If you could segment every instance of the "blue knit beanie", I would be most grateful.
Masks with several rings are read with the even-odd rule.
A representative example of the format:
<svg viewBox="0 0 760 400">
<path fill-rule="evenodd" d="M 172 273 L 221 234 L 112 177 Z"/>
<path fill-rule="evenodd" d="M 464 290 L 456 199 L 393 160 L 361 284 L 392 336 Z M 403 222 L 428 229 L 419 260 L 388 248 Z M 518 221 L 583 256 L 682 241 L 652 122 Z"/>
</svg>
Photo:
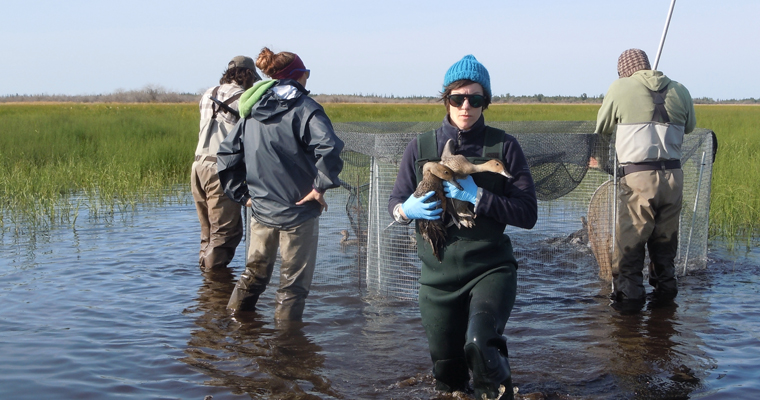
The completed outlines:
<svg viewBox="0 0 760 400">
<path fill-rule="evenodd" d="M 470 80 L 480 84 L 486 93 L 490 96 L 491 92 L 490 81 L 490 77 L 486 68 L 472 55 L 466 55 L 459 61 L 451 66 L 445 74 L 443 85 L 444 91 L 446 87 L 453 82 L 464 79 Z"/>
</svg>

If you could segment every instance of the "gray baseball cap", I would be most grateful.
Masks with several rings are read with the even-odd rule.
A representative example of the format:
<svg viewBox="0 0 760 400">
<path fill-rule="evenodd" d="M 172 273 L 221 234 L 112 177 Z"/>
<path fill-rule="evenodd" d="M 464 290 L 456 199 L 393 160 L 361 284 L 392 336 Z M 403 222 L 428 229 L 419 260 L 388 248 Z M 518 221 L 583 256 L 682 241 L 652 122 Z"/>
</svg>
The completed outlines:
<svg viewBox="0 0 760 400">
<path fill-rule="evenodd" d="M 235 68 L 233 67 L 252 69 L 255 73 L 255 64 L 253 60 L 249 57 L 245 56 L 235 56 L 228 64 L 228 68 Z"/>
</svg>

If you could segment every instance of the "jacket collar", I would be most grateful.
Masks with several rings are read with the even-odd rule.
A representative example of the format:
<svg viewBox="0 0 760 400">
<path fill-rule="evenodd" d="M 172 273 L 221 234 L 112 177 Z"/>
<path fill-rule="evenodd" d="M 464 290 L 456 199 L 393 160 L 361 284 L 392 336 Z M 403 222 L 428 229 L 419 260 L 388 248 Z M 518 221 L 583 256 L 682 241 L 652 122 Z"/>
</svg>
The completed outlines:
<svg viewBox="0 0 760 400">
<path fill-rule="evenodd" d="M 486 127 L 483 114 L 469 130 L 461 130 L 450 122 L 448 114 L 444 118 L 441 129 L 437 137 L 439 156 L 445 144 L 449 139 L 453 139 L 455 143 L 455 153 L 464 155 L 470 157 L 476 157 L 480 155 L 485 138 L 485 133 Z"/>
</svg>

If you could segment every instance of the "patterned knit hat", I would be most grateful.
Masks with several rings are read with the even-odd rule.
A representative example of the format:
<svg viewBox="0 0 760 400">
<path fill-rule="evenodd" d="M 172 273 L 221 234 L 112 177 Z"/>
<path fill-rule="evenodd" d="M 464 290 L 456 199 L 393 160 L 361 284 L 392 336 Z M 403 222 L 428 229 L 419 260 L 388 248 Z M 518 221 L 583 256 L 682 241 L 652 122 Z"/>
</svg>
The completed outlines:
<svg viewBox="0 0 760 400">
<path fill-rule="evenodd" d="M 476 59 L 473 55 L 466 55 L 459 61 L 451 66 L 445 74 L 443 85 L 443 91 L 451 83 L 459 80 L 466 79 L 479 83 L 483 88 L 486 93 L 490 96 L 491 92 L 490 81 L 490 76 L 486 68 L 480 63 Z"/>
<path fill-rule="evenodd" d="M 621 54 L 618 60 L 618 73 L 620 78 L 629 77 L 639 70 L 652 70 L 647 56 L 645 52 L 639 49 L 628 49 Z"/>
</svg>

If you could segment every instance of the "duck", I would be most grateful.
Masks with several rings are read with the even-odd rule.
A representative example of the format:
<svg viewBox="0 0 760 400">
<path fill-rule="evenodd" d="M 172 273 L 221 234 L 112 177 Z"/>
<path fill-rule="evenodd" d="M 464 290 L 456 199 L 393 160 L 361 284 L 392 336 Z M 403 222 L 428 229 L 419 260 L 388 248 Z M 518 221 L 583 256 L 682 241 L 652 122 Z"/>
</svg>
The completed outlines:
<svg viewBox="0 0 760 400">
<path fill-rule="evenodd" d="M 347 247 L 354 246 L 359 246 L 360 244 L 360 240 L 358 239 L 349 239 L 349 231 L 345 229 L 344 229 L 340 232 L 342 236 L 342 237 L 340 241 L 341 248 L 345 250 Z"/>
<path fill-rule="evenodd" d="M 446 225 L 444 221 L 447 217 L 456 218 L 456 215 L 452 213 L 443 188 L 443 180 L 456 184 L 452 170 L 446 166 L 437 162 L 428 162 L 423 165 L 423 178 L 418 184 L 413 196 L 418 198 L 431 191 L 435 191 L 435 195 L 429 201 L 440 201 L 443 212 L 440 219 L 434 220 L 419 219 L 417 222 L 422 238 L 431 245 L 434 255 L 440 263 L 442 260 L 442 251 L 446 241 Z"/>
<path fill-rule="evenodd" d="M 453 139 L 449 139 L 444 146 L 441 158 L 440 164 L 447 166 L 454 174 L 455 179 L 463 179 L 474 173 L 483 172 L 490 172 L 497 173 L 508 178 L 514 178 L 507 170 L 503 162 L 497 159 L 491 159 L 481 164 L 472 164 L 464 155 L 454 154 L 454 143 Z M 457 227 L 473 228 L 475 225 L 475 215 L 468 202 L 455 199 L 448 199 L 451 203 L 451 207 L 453 211 L 458 217 L 452 221 L 459 221 Z"/>
</svg>

